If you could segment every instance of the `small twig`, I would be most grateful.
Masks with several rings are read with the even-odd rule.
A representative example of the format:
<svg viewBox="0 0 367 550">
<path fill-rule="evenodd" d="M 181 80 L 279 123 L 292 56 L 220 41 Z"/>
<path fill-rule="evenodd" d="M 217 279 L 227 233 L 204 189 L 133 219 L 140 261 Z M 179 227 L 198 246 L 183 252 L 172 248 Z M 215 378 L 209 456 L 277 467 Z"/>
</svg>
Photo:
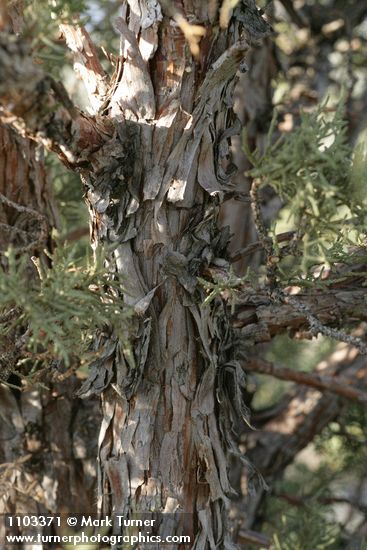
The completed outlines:
<svg viewBox="0 0 367 550">
<path fill-rule="evenodd" d="M 262 183 L 261 179 L 257 179 L 252 181 L 250 191 L 251 205 L 253 213 L 255 225 L 259 235 L 259 239 L 264 249 L 268 255 L 272 254 L 273 250 L 272 241 L 269 242 L 269 238 L 264 222 L 259 199 L 258 193 L 260 187 Z"/>
<path fill-rule="evenodd" d="M 43 221 L 45 220 L 45 217 L 42 215 L 37 211 L 29 207 L 24 206 L 14 202 L 9 199 L 4 195 L 0 193 L 0 201 L 9 206 L 21 212 L 27 213 Z"/>
<path fill-rule="evenodd" d="M 262 184 L 261 178 L 252 181 L 251 187 L 250 189 L 251 205 L 254 218 L 254 222 L 258 233 L 261 244 L 266 254 L 266 268 L 268 281 L 271 289 L 276 288 L 277 286 L 276 273 L 275 275 L 276 265 L 279 259 L 274 250 L 274 244 L 273 239 L 269 237 L 268 232 L 265 226 L 261 209 L 258 193 L 259 189 Z"/>
<path fill-rule="evenodd" d="M 321 504 L 328 505 L 342 503 L 348 504 L 353 507 L 365 512 L 367 511 L 367 507 L 360 503 L 352 500 L 346 497 L 340 497 L 332 496 L 330 497 L 317 497 L 316 501 Z M 282 499 L 286 501 L 290 504 L 299 507 L 304 506 L 310 501 L 315 500 L 311 497 L 301 497 L 297 495 L 293 495 L 286 493 L 280 492 L 282 493 L 274 493 L 274 497 Z"/>
<path fill-rule="evenodd" d="M 256 532 L 251 530 L 247 530 L 241 529 L 238 533 L 237 538 L 237 542 L 241 544 L 249 544 L 257 546 L 263 548 L 271 548 L 271 540 L 266 536 L 261 533 Z"/>
<path fill-rule="evenodd" d="M 37 271 L 40 280 L 41 282 L 44 278 L 44 275 L 41 262 L 40 259 L 35 256 L 33 256 L 32 255 L 31 260 L 35 267 Z"/>
<path fill-rule="evenodd" d="M 53 376 L 53 379 L 59 382 L 63 382 L 64 381 L 75 373 L 79 366 L 80 365 L 74 365 L 70 367 L 63 373 L 58 374 Z"/>
<path fill-rule="evenodd" d="M 24 236 L 28 236 L 28 232 L 15 226 L 13 226 L 8 224 L 0 223 L 0 229 L 8 232 L 12 233 L 12 232 L 21 234 Z"/>
<path fill-rule="evenodd" d="M 0 324 L 6 323 L 10 321 L 19 315 L 21 311 L 21 308 L 17 307 L 14 307 L 0 315 Z"/>
<path fill-rule="evenodd" d="M 356 401 L 367 407 L 367 393 L 351 386 L 353 382 L 350 378 L 340 377 L 336 377 L 321 375 L 315 372 L 311 373 L 300 372 L 292 369 L 279 367 L 268 361 L 256 359 L 251 359 L 245 364 L 245 369 L 260 373 L 261 374 L 269 375 L 282 380 L 294 382 L 298 384 L 309 386 L 317 389 L 321 391 L 329 391 L 348 399 Z"/>
</svg>

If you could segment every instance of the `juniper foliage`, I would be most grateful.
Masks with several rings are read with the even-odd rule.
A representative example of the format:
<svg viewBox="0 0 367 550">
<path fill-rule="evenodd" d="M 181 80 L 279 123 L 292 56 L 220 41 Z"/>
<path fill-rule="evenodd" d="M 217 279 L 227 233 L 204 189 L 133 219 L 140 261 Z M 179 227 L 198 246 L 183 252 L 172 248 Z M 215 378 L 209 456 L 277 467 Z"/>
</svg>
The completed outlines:
<svg viewBox="0 0 367 550">
<path fill-rule="evenodd" d="M 339 531 L 337 524 L 331 522 L 326 518 L 325 511 L 321 506 L 314 502 L 312 502 L 295 512 L 289 511 L 288 513 L 281 516 L 281 524 L 278 532 L 273 536 L 274 550 L 325 550 L 338 547 Z"/>
<path fill-rule="evenodd" d="M 365 223 L 366 219 L 366 182 L 364 174 L 366 166 L 366 150 L 363 143 L 359 144 L 354 152 L 348 142 L 347 125 L 344 115 L 344 104 L 341 100 L 334 113 L 329 110 L 326 101 L 312 112 L 301 112 L 299 125 L 291 132 L 281 134 L 278 139 L 274 139 L 277 116 L 276 111 L 268 135 L 267 146 L 264 152 L 249 150 L 245 131 L 244 138 L 244 147 L 253 167 L 247 174 L 255 180 L 260 180 L 262 186 L 270 185 L 284 202 L 280 215 L 288 229 L 296 232 L 291 247 L 280 248 L 273 237 L 273 249 L 281 260 L 277 267 L 277 274 L 280 280 L 286 283 L 303 284 L 308 281 L 315 285 L 314 269 L 316 265 L 325 264 L 329 266 L 340 262 L 347 263 L 351 261 L 351 247 L 358 246 L 358 255 L 366 245 Z M 269 232 L 274 234 L 279 223 L 279 219 Z"/>
<path fill-rule="evenodd" d="M 16 307 L 20 313 L 9 323 L 0 324 L 1 331 L 0 336 L 5 337 L 19 325 L 28 327 L 28 348 L 34 352 L 48 352 L 48 356 L 63 360 L 66 365 L 70 364 L 72 357 L 77 357 L 82 363 L 91 358 L 90 350 L 93 337 L 97 330 L 103 331 L 112 326 L 117 337 L 128 346 L 128 328 L 132 313 L 124 304 L 120 297 L 121 281 L 114 280 L 106 271 L 101 257 L 96 262 L 75 259 L 75 248 L 67 245 L 57 247 L 54 254 L 50 256 L 51 266 L 46 267 L 37 261 L 38 277 L 30 277 L 31 266 L 26 256 L 19 257 L 12 248 L 7 253 L 8 267 L 6 271 L 0 270 L 0 307 L 4 312 Z"/>
</svg>

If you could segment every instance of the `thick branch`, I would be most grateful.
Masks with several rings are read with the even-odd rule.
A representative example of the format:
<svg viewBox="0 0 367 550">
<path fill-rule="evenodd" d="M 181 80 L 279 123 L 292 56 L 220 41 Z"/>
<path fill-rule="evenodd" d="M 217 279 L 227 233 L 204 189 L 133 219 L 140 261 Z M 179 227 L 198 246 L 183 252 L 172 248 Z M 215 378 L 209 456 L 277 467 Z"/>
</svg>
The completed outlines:
<svg viewBox="0 0 367 550">
<path fill-rule="evenodd" d="M 254 343 L 269 341 L 273 337 L 283 332 L 309 331 L 308 316 L 301 306 L 305 305 L 312 315 L 318 318 L 323 325 L 342 327 L 349 323 L 367 320 L 367 312 L 364 305 L 366 293 L 364 289 L 351 285 L 351 289 L 347 287 L 343 289 L 316 291 L 303 292 L 292 296 L 292 303 L 276 303 L 265 293 L 250 291 L 242 295 L 236 310 L 234 324 L 239 329 L 243 337 L 250 337 Z M 295 300 L 301 305 L 299 309 L 294 306 Z"/>
<path fill-rule="evenodd" d="M 310 373 L 300 372 L 292 369 L 279 367 L 265 360 L 255 358 L 246 363 L 246 369 L 263 374 L 272 376 L 282 380 L 292 381 L 298 384 L 309 386 L 317 389 L 321 391 L 329 391 L 346 398 L 357 401 L 367 407 L 367 393 L 351 386 L 355 381 L 349 378 L 343 377 L 334 377 L 322 375 L 316 372 Z"/>
<path fill-rule="evenodd" d="M 93 111 L 97 113 L 105 98 L 108 89 L 107 82 L 107 76 L 103 69 L 98 57 L 97 51 L 86 29 L 82 26 L 66 24 L 61 24 L 60 29 L 64 36 L 69 49 L 73 52 L 74 60 L 74 69 L 79 75 L 84 82 Z"/>
<path fill-rule="evenodd" d="M 280 407 L 279 413 L 272 416 L 264 424 L 261 420 L 259 424 L 254 420 L 254 424 L 257 430 L 247 434 L 247 456 L 257 467 L 270 485 L 274 479 L 282 475 L 286 466 L 292 462 L 297 454 L 304 448 L 332 421 L 339 417 L 345 408 L 345 401 L 340 399 L 336 394 L 322 393 L 310 387 L 301 387 L 286 397 L 284 406 Z M 366 375 L 366 359 L 350 347 L 343 345 L 333 353 L 327 361 L 321 361 L 316 370 L 324 376 L 336 376 L 341 372 L 346 379 L 357 379 L 362 381 Z M 257 498 L 248 501 L 249 506 L 247 527 L 251 525 L 264 496 L 263 491 L 259 491 Z"/>
<path fill-rule="evenodd" d="M 41 143 L 48 149 L 57 153 L 63 163 L 72 168 L 80 168 L 85 167 L 91 153 L 100 148 L 106 136 L 107 126 L 96 119 L 88 117 L 81 113 L 74 107 L 61 83 L 56 82 L 33 63 L 27 46 L 15 36 L 3 33 L 0 38 L 0 72 L 2 76 L 0 84 L 0 115 L 3 122 L 10 124 L 21 134 Z"/>
<path fill-rule="evenodd" d="M 264 475 L 269 476 L 274 476 L 282 473 L 284 467 L 292 461 L 295 455 L 311 441 L 329 422 L 337 417 L 343 409 L 345 405 L 338 396 L 327 393 L 323 394 L 312 388 L 303 387 L 292 393 L 288 398 L 288 402 L 277 415 L 261 426 L 261 430 L 251 433 L 249 437 L 258 441 L 260 447 L 252 449 L 250 453 Z M 348 346 L 344 345 L 332 354 L 327 361 L 322 361 L 317 367 L 315 372 L 319 372 L 322 377 L 326 376 L 330 378 L 342 373 L 344 378 L 364 380 L 366 372 L 366 359 Z M 269 453 L 263 452 L 269 444 Z"/>
</svg>

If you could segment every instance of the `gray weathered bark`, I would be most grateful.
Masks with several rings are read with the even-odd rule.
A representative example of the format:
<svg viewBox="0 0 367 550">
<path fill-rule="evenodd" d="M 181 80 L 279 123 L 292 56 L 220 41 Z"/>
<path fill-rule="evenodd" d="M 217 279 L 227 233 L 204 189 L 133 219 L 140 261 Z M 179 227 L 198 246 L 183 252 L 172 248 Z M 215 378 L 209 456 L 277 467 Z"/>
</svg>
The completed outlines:
<svg viewBox="0 0 367 550">
<path fill-rule="evenodd" d="M 230 137 L 239 130 L 233 111 L 233 91 L 249 45 L 267 34 L 269 28 L 258 13 L 254 2 L 241 2 L 227 30 L 219 30 L 216 17 L 203 2 L 185 2 L 185 16 L 206 27 L 206 34 L 201 43 L 200 58 L 195 64 L 184 37 L 158 3 L 132 0 L 124 4 L 124 18 L 117 24 L 122 36 L 123 63 L 113 94 L 104 110 L 116 123 L 116 135 L 97 153 L 94 171 L 84 173 L 92 217 L 92 241 L 94 246 L 115 245 L 109 260 L 111 270 L 123 278 L 125 303 L 133 305 L 140 316 L 134 347 L 135 367 L 129 364 L 121 345 L 113 336 L 106 336 L 104 359 L 99 366 L 99 381 L 101 369 L 114 364 L 114 383 L 102 392 L 103 418 L 99 451 L 100 479 L 100 510 L 127 515 L 138 512 L 171 513 L 170 534 L 191 536 L 193 547 L 200 549 L 231 545 L 224 523 L 226 502 L 233 492 L 228 479 L 226 449 L 232 445 L 230 430 L 232 418 L 228 408 L 225 379 L 232 377 L 239 394 L 243 374 L 237 364 L 228 317 L 221 306 L 203 307 L 204 294 L 196 279 L 209 264 L 225 263 L 228 232 L 217 227 L 220 202 L 230 189 L 230 179 L 233 172 L 229 149 Z M 200 29 L 188 27 L 183 14 L 171 14 L 187 34 L 201 35 Z M 81 395 L 93 392 L 93 376 L 82 390 Z M 245 414 L 239 395 L 236 414 Z"/>
<path fill-rule="evenodd" d="M 287 303 L 275 308 L 267 293 L 250 292 L 238 307 L 234 326 L 224 298 L 203 306 L 205 294 L 196 277 L 219 269 L 228 274 L 228 230 L 218 228 L 218 216 L 222 201 L 236 191 L 230 186 L 234 169 L 231 157 L 231 138 L 240 130 L 233 108 L 233 98 L 239 70 L 245 70 L 244 57 L 250 69 L 245 89 L 248 99 L 243 120 L 248 124 L 253 145 L 260 145 L 269 119 L 269 87 L 274 59 L 269 62 L 266 48 L 249 50 L 270 32 L 252 0 L 240 1 L 227 28 L 220 29 L 215 2 L 184 1 L 184 11 L 166 1 L 130 0 L 123 2 L 123 17 L 116 25 L 121 35 L 121 54 L 109 90 L 105 85 L 105 76 L 86 32 L 63 24 L 63 32 L 80 65 L 85 64 L 84 76 L 95 116 L 83 115 L 72 105 L 61 88 L 28 61 L 18 40 L 0 42 L 0 66 L 16 84 L 12 87 L 0 82 L 0 95 L 3 120 L 56 153 L 67 166 L 81 173 L 91 217 L 91 238 L 93 247 L 107 250 L 110 276 L 121 280 L 121 297 L 137 311 L 133 339 L 134 363 L 111 328 L 98 336 L 102 351 L 79 395 L 84 397 L 102 393 L 103 418 L 98 451 L 98 503 L 100 512 L 128 515 L 141 512 L 170 514 L 169 535 L 190 535 L 194 549 L 232 547 L 224 521 L 229 498 L 235 494 L 228 479 L 227 451 L 237 453 L 231 427 L 248 414 L 241 400 L 245 381 L 238 347 L 239 339 L 255 344 L 290 329 L 307 329 L 308 318 Z M 348 315 L 365 292 L 358 287 L 354 293 L 329 291 L 323 295 L 299 297 L 325 322 L 341 324 L 340 308 Z M 73 443 L 66 440 L 61 444 L 67 448 Z"/>
</svg>

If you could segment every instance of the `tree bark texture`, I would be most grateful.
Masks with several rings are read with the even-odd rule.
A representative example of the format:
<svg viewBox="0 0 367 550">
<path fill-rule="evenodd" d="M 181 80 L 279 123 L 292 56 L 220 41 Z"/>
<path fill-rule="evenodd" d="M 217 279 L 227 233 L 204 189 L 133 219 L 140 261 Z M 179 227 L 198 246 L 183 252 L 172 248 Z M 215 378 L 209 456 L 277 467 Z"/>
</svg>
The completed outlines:
<svg viewBox="0 0 367 550">
<path fill-rule="evenodd" d="M 234 170 L 230 153 L 230 139 L 240 128 L 233 111 L 233 91 L 249 45 L 268 35 L 268 27 L 252 1 L 239 3 L 228 29 L 220 30 L 216 17 L 203 2 L 187 1 L 178 21 L 204 25 L 207 35 L 201 40 L 200 57 L 195 63 L 184 35 L 155 0 L 124 2 L 123 17 L 116 25 L 122 36 L 122 64 L 104 115 L 112 118 L 116 126 L 115 135 L 94 155 L 92 171 L 83 171 L 91 215 L 92 242 L 94 246 L 114 246 L 109 258 L 109 269 L 122 279 L 125 303 L 134 306 L 138 316 L 134 346 L 135 366 L 129 363 L 121 343 L 111 334 L 105 334 L 102 355 L 79 394 L 84 395 L 100 391 L 101 383 L 106 386 L 102 394 L 103 420 L 99 440 L 99 505 L 101 511 L 126 515 L 147 512 L 170 514 L 169 534 L 190 536 L 194 549 L 232 547 L 224 524 L 227 499 L 234 494 L 228 479 L 226 453 L 229 448 L 236 452 L 231 433 L 233 415 L 246 415 L 240 396 L 244 378 L 233 347 L 233 335 L 224 306 L 203 307 L 204 293 L 196 279 L 209 264 L 226 264 L 227 230 L 218 228 L 218 211 L 224 195 L 231 191 L 230 180 Z M 238 390 L 232 406 L 227 384 Z"/>
<path fill-rule="evenodd" d="M 94 400 L 80 401 L 73 396 L 80 382 L 73 376 L 62 382 L 52 381 L 52 368 L 50 377 L 46 376 L 42 381 L 49 389 L 30 388 L 22 392 L 0 383 L 0 513 L 23 514 L 39 514 L 84 512 L 92 509 L 94 503 L 96 438 L 95 425 L 99 422 L 98 403 Z M 11 245 L 21 254 L 27 252 L 42 257 L 42 249 L 51 247 L 50 228 L 56 224 L 57 214 L 54 208 L 44 162 L 42 146 L 20 136 L 8 127 L 0 124 L 0 214 L 1 232 L 0 247 L 2 253 Z M 20 380 L 13 370 L 23 350 L 18 346 L 27 327 L 21 327 L 2 338 L 0 356 L 0 379 L 20 386 Z M 33 264 L 29 262 L 29 277 L 38 277 Z M 1 254 L 2 269 L 6 269 L 6 258 Z M 0 524 L 0 537 L 4 540 L 3 524 Z M 8 322 L 2 315 L 1 322 Z"/>
<path fill-rule="evenodd" d="M 121 35 L 121 54 L 109 87 L 86 31 L 66 24 L 61 27 L 85 81 L 95 115 L 80 113 L 71 103 L 62 87 L 33 64 L 18 39 L 0 41 L 0 68 L 8 78 L 0 83 L 1 119 L 56 153 L 64 164 L 81 174 L 90 213 L 92 247 L 105 249 L 110 276 L 121 281 L 121 296 L 136 312 L 132 335 L 134 361 L 111 327 L 97 336 L 101 351 L 78 395 L 83 398 L 101 394 L 103 415 L 98 447 L 98 511 L 130 516 L 136 513 L 156 514 L 159 534 L 189 535 L 195 549 L 234 548 L 224 521 L 230 500 L 235 494 L 228 477 L 228 453 L 233 453 L 246 464 L 249 486 L 255 473 L 237 447 L 234 431 L 239 419 L 249 420 L 243 397 L 246 381 L 243 369 L 243 343 L 253 345 L 268 341 L 278 333 L 309 330 L 309 320 L 304 308 L 294 308 L 294 301 L 303 304 L 324 323 L 340 326 L 345 318 L 366 319 L 362 305 L 365 293 L 360 284 L 332 286 L 327 291 L 301 293 L 290 302 L 274 303 L 264 291 L 247 288 L 234 309 L 229 308 L 224 296 L 204 306 L 205 292 L 196 278 L 222 272 L 227 276 L 230 267 L 228 219 L 234 230 L 244 234 L 243 247 L 254 239 L 254 227 L 244 211 L 234 220 L 223 208 L 221 227 L 218 222 L 221 206 L 230 197 L 246 198 L 248 187 L 237 189 L 232 184 L 235 168 L 232 157 L 232 141 L 241 129 L 234 108 L 235 92 L 240 73 L 249 70 L 236 94 L 243 94 L 242 122 L 247 124 L 251 147 L 261 147 L 270 119 L 271 102 L 269 86 L 278 61 L 267 40 L 269 27 L 251 0 L 240 0 L 226 28 L 220 28 L 216 2 L 189 0 L 180 3 L 152 0 L 125 0 L 116 28 Z M 72 502 L 84 513 L 91 503 L 92 478 L 79 479 L 93 446 L 82 452 L 82 468 L 78 470 L 78 441 L 86 442 L 72 431 L 81 425 L 90 426 L 96 416 L 94 405 L 71 404 L 67 387 L 34 397 L 16 397 L 7 389 L 8 417 L 13 409 L 19 412 L 18 451 L 5 459 L 16 463 L 23 447 L 49 453 L 42 467 L 52 481 L 48 509 L 62 511 Z M 251 461 L 271 480 L 267 470 L 273 458 L 283 469 L 294 454 L 341 409 L 340 400 L 333 396 L 333 412 L 328 414 L 328 403 L 321 423 L 316 408 L 308 409 L 309 397 L 320 393 L 308 389 L 300 393 L 304 424 L 312 426 L 306 438 L 302 427 L 291 432 L 293 451 L 287 454 L 285 440 L 277 433 L 276 445 L 265 433 L 265 445 L 260 436 L 248 451 Z M 26 419 L 36 417 L 42 426 L 42 442 L 28 443 Z M 59 421 L 59 405 L 62 401 L 69 428 L 68 434 L 47 429 L 49 421 Z M 43 195 L 38 179 L 26 203 L 38 208 Z M 70 481 L 69 492 L 55 494 L 67 469 Z M 241 261 L 238 272 L 246 266 L 248 247 L 231 256 Z M 258 500 L 249 505 L 249 527 L 253 521 Z M 290 399 L 287 415 L 284 419 L 298 417 Z M 33 165 L 32 154 L 26 165 L 42 171 L 42 164 Z M 14 506 L 9 486 L 6 507 Z M 8 202 L 5 215 L 15 215 Z M 163 512 L 170 523 L 159 523 Z M 40 475 L 37 487 L 45 484 Z M 19 230 L 12 238 L 24 236 Z M 13 429 L 10 419 L 5 429 Z"/>
</svg>

